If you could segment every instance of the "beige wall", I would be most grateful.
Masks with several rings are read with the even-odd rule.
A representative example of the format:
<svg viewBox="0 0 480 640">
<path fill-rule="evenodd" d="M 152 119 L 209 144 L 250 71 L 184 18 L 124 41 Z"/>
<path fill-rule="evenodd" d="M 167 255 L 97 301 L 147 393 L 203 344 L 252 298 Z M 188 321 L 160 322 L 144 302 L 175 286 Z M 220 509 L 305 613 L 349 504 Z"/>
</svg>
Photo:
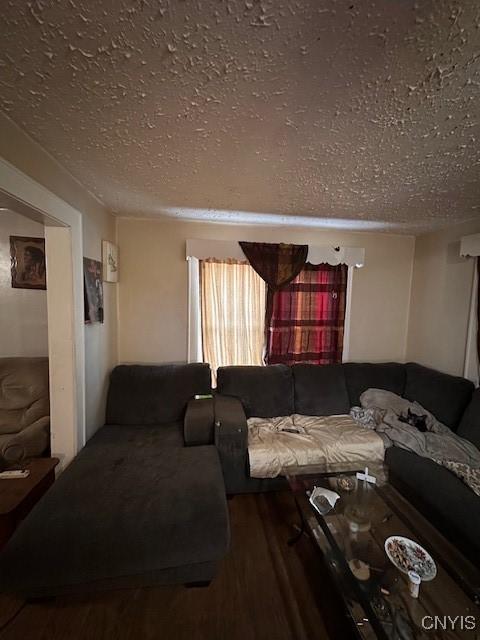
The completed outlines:
<svg viewBox="0 0 480 640">
<path fill-rule="evenodd" d="M 423 235 L 416 239 L 411 306 L 408 337 L 407 358 L 452 374 L 463 375 L 474 264 L 473 260 L 460 257 L 460 238 L 464 235 L 480 232 L 480 221 L 472 223 L 457 225 L 445 230 Z"/>
<path fill-rule="evenodd" d="M 83 252 L 86 257 L 101 259 L 101 239 L 116 241 L 115 218 L 59 164 L 44 150 L 24 133 L 10 120 L 4 115 L 0 113 L 0 156 L 55 194 L 67 202 L 82 214 L 83 242 Z M 85 327 L 86 430 L 88 438 L 104 421 L 104 408 L 109 372 L 117 361 L 117 316 L 116 285 L 105 283 L 104 291 L 105 323 Z"/>
<path fill-rule="evenodd" d="M 104 298 L 104 324 L 97 323 L 85 326 L 85 380 L 86 402 L 86 421 L 87 439 L 99 427 L 105 423 L 105 405 L 109 374 L 111 370 L 117 363 L 117 284 L 104 282 L 103 286 Z M 83 217 L 84 256 L 102 261 L 102 239 L 116 241 L 115 219 L 110 214 Z"/>
<path fill-rule="evenodd" d="M 191 238 L 234 240 L 280 241 L 318 245 L 338 245 L 366 247 L 366 267 L 355 270 L 352 295 L 350 359 L 374 361 L 392 360 L 401 361 L 405 359 L 411 278 L 414 248 L 414 238 L 407 236 L 306 229 L 251 227 L 177 221 L 143 220 L 119 218 L 117 231 L 120 253 L 119 322 L 119 361 L 124 362 L 152 362 L 185 361 L 187 357 L 187 263 L 185 259 L 185 240 Z"/>
<path fill-rule="evenodd" d="M 11 277 L 10 236 L 44 237 L 44 225 L 31 220 L 11 211 L 0 211 L 0 357 L 15 356 L 48 356 L 48 336 L 46 291 L 11 288 Z"/>
</svg>

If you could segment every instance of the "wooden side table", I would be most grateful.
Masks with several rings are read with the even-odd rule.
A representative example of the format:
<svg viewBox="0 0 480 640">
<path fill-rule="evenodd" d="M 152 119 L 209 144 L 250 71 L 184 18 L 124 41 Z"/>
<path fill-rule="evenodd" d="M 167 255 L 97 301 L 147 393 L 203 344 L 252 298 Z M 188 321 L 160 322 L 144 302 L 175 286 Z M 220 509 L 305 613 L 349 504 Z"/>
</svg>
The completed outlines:
<svg viewBox="0 0 480 640">
<path fill-rule="evenodd" d="M 29 469 L 30 474 L 27 478 L 17 479 L 0 479 L 0 549 L 4 547 L 20 522 L 26 516 L 55 480 L 55 468 L 59 461 L 57 458 L 36 458 L 24 462 L 20 468 Z"/>
</svg>

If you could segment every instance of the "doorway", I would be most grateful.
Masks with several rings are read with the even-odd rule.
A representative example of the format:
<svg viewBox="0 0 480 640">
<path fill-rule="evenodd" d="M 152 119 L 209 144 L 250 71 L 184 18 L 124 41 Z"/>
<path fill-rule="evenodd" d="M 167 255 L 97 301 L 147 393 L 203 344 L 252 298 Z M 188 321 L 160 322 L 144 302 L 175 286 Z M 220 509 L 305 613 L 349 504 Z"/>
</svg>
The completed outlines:
<svg viewBox="0 0 480 640">
<path fill-rule="evenodd" d="M 83 252 L 81 213 L 5 161 L 0 159 L 0 216 L 4 210 L 14 212 L 33 222 L 44 226 L 47 287 L 46 295 L 47 311 L 51 433 L 51 453 L 60 459 L 60 470 L 66 466 L 85 443 L 85 384 L 84 359 L 83 288 L 82 256 Z"/>
</svg>

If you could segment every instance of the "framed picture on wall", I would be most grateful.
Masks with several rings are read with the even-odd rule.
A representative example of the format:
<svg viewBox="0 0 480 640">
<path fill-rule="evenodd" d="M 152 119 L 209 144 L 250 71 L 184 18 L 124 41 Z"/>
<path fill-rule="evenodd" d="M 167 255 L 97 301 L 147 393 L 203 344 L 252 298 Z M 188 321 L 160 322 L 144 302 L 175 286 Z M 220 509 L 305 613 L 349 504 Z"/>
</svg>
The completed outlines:
<svg viewBox="0 0 480 640">
<path fill-rule="evenodd" d="M 86 325 L 98 322 L 103 323 L 104 319 L 104 305 L 103 294 L 102 271 L 102 263 L 93 259 L 83 258 L 84 268 L 84 317 Z"/>
<path fill-rule="evenodd" d="M 108 241 L 104 240 L 102 244 L 103 276 L 103 280 L 107 282 L 118 282 L 118 247 L 114 244 Z"/>
<path fill-rule="evenodd" d="M 45 248 L 45 242 L 44 238 L 37 238 L 18 236 L 10 236 L 11 272 L 11 285 L 13 288 L 46 290 L 46 271 Z"/>
</svg>

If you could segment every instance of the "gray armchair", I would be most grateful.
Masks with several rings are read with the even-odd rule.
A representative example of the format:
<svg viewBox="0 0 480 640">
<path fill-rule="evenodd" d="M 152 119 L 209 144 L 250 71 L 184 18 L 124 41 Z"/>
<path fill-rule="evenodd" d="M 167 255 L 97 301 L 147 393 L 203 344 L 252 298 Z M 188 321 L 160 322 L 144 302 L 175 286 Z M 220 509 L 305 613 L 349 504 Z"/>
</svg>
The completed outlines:
<svg viewBox="0 0 480 640">
<path fill-rule="evenodd" d="M 38 457 L 45 453 L 49 446 L 50 436 L 49 378 L 48 369 L 48 358 L 40 357 L 10 357 L 0 359 L 0 456 L 8 462 L 16 462 L 26 457 Z"/>
</svg>

